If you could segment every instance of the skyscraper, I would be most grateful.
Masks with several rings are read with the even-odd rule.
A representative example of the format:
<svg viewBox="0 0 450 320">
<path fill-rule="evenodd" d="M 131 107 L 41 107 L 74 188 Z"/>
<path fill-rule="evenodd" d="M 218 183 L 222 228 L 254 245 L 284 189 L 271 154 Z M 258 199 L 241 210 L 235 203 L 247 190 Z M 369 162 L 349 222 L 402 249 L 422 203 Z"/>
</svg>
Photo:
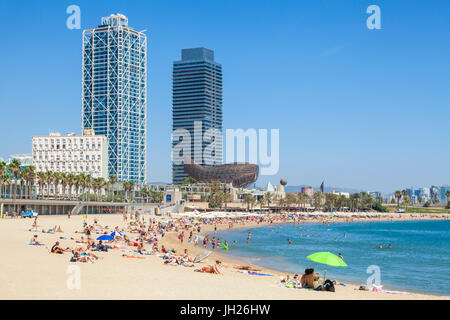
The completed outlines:
<svg viewBox="0 0 450 320">
<path fill-rule="evenodd" d="M 146 35 L 129 27 L 127 17 L 119 14 L 102 18 L 102 24 L 94 29 L 83 31 L 82 84 L 82 129 L 94 129 L 96 135 L 106 135 L 110 144 L 108 152 L 109 157 L 108 168 L 109 173 L 117 176 L 118 181 L 132 181 L 136 183 L 144 183 L 146 179 L 146 152 L 147 106 L 146 96 L 147 86 L 147 42 Z"/>
<path fill-rule="evenodd" d="M 181 141 L 189 145 L 190 154 L 176 155 L 184 158 L 189 157 L 206 168 L 222 164 L 222 66 L 214 60 L 214 51 L 204 48 L 195 48 L 191 49 L 183 49 L 181 60 L 173 62 L 173 130 L 189 132 L 190 140 L 179 139 L 174 134 L 173 147 Z M 189 176 L 184 171 L 184 163 L 178 164 L 174 161 L 172 165 L 172 179 L 174 184 L 180 184 L 184 178 Z M 211 148 L 212 143 L 215 147 Z"/>
</svg>

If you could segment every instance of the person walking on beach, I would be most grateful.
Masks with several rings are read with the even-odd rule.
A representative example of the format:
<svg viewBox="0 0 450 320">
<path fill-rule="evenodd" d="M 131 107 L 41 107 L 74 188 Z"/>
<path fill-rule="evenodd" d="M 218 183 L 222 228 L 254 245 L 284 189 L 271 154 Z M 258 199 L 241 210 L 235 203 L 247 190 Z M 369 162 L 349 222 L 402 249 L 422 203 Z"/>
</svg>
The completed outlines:
<svg viewBox="0 0 450 320">
<path fill-rule="evenodd" d="M 70 219 L 71 213 L 71 211 L 68 211 L 67 215 L 68 217 L 68 219 Z"/>
</svg>

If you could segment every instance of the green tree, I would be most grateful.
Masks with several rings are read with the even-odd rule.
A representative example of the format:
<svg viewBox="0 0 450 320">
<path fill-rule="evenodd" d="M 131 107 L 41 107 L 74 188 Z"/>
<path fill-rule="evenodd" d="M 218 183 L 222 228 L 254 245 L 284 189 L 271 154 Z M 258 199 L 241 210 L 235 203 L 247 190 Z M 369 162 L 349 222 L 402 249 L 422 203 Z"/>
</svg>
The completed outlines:
<svg viewBox="0 0 450 320">
<path fill-rule="evenodd" d="M 270 204 L 272 200 L 272 193 L 270 192 L 266 192 L 264 195 L 264 199 L 267 204 L 268 209 L 270 210 Z"/>
<path fill-rule="evenodd" d="M 317 209 L 321 208 L 323 206 L 325 198 L 324 194 L 319 190 L 313 194 L 313 198 L 312 200 L 313 206 Z"/>
<path fill-rule="evenodd" d="M 21 164 L 19 160 L 15 159 L 13 159 L 8 165 L 7 167 L 12 185 L 13 185 L 13 198 L 17 200 L 17 182 L 20 178 L 21 168 Z"/>
<path fill-rule="evenodd" d="M 396 191 L 395 191 L 394 195 L 397 201 L 397 207 L 401 206 L 400 205 L 400 200 L 402 196 L 402 192 L 398 190 Z"/>
<path fill-rule="evenodd" d="M 113 174 L 109 176 L 109 186 L 114 188 L 114 186 L 117 182 L 117 176 Z M 113 203 L 114 201 L 114 189 L 111 194 L 112 198 L 111 197 L 112 201 Z"/>
<path fill-rule="evenodd" d="M 247 206 L 247 211 L 251 210 L 250 209 L 250 206 L 255 203 L 255 198 L 249 193 L 248 193 L 243 197 L 243 201 Z"/>
</svg>

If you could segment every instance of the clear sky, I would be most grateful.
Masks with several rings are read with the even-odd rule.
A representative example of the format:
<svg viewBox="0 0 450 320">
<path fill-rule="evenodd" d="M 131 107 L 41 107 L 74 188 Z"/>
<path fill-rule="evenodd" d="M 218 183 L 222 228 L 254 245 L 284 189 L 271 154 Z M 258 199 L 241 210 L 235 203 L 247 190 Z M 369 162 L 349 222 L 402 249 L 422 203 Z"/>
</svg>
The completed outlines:
<svg viewBox="0 0 450 320">
<path fill-rule="evenodd" d="M 216 60 L 222 63 L 224 75 L 224 128 L 280 128 L 280 169 L 278 175 L 260 178 L 258 185 L 285 177 L 290 185 L 318 185 L 324 180 L 327 185 L 391 192 L 400 187 L 450 184 L 450 1 L 310 0 L 237 0 L 55 1 L 22 1 L 2 0 L 0 4 L 2 15 L 0 62 L 0 157 L 7 158 L 12 153 L 31 153 L 31 135 L 47 135 L 49 130 L 81 133 L 81 31 L 99 25 L 102 17 L 116 12 L 128 16 L 130 26 L 140 31 L 145 29 L 148 36 L 148 139 L 149 181 L 170 181 L 171 81 L 172 61 L 180 59 L 180 49 L 203 46 L 215 50 Z M 81 9 L 81 30 L 70 30 L 66 28 L 66 7 L 76 3 Z M 381 7 L 381 30 L 370 30 L 366 27 L 367 7 L 373 3 Z"/>
</svg>

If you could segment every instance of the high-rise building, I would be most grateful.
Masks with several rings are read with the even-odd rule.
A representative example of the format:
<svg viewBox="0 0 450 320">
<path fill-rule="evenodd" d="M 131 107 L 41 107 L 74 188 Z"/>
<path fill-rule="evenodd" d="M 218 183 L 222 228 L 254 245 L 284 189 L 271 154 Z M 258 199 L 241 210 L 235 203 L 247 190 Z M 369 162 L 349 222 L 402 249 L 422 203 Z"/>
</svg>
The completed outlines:
<svg viewBox="0 0 450 320">
<path fill-rule="evenodd" d="M 446 194 L 448 190 L 449 192 L 450 190 L 450 186 L 441 186 L 440 189 L 440 202 L 445 203 L 447 203 L 447 199 L 450 199 L 450 197 L 448 198 Z"/>
<path fill-rule="evenodd" d="M 83 30 L 82 85 L 82 129 L 94 129 L 96 135 L 106 135 L 109 142 L 109 157 L 108 172 L 117 176 L 118 181 L 132 181 L 136 183 L 146 183 L 146 162 L 147 104 L 146 98 L 147 86 L 147 42 L 146 35 L 129 27 L 127 17 L 119 14 L 102 18 L 101 25 L 94 29 Z"/>
<path fill-rule="evenodd" d="M 192 159 L 197 163 L 205 167 L 211 167 L 222 163 L 222 66 L 214 60 L 214 51 L 204 48 L 196 48 L 192 49 L 183 49 L 181 60 L 173 62 L 173 113 L 172 117 L 174 134 L 173 139 L 173 158 Z M 172 169 L 172 180 L 174 184 L 181 184 L 184 178 L 189 176 L 184 170 L 184 163 L 177 163 L 173 160 Z M 184 142 L 189 154 L 182 154 L 174 149 L 176 145 Z M 189 133 L 190 139 L 180 138 L 174 133 L 178 131 Z M 210 145 L 214 143 L 214 149 Z"/>
</svg>

